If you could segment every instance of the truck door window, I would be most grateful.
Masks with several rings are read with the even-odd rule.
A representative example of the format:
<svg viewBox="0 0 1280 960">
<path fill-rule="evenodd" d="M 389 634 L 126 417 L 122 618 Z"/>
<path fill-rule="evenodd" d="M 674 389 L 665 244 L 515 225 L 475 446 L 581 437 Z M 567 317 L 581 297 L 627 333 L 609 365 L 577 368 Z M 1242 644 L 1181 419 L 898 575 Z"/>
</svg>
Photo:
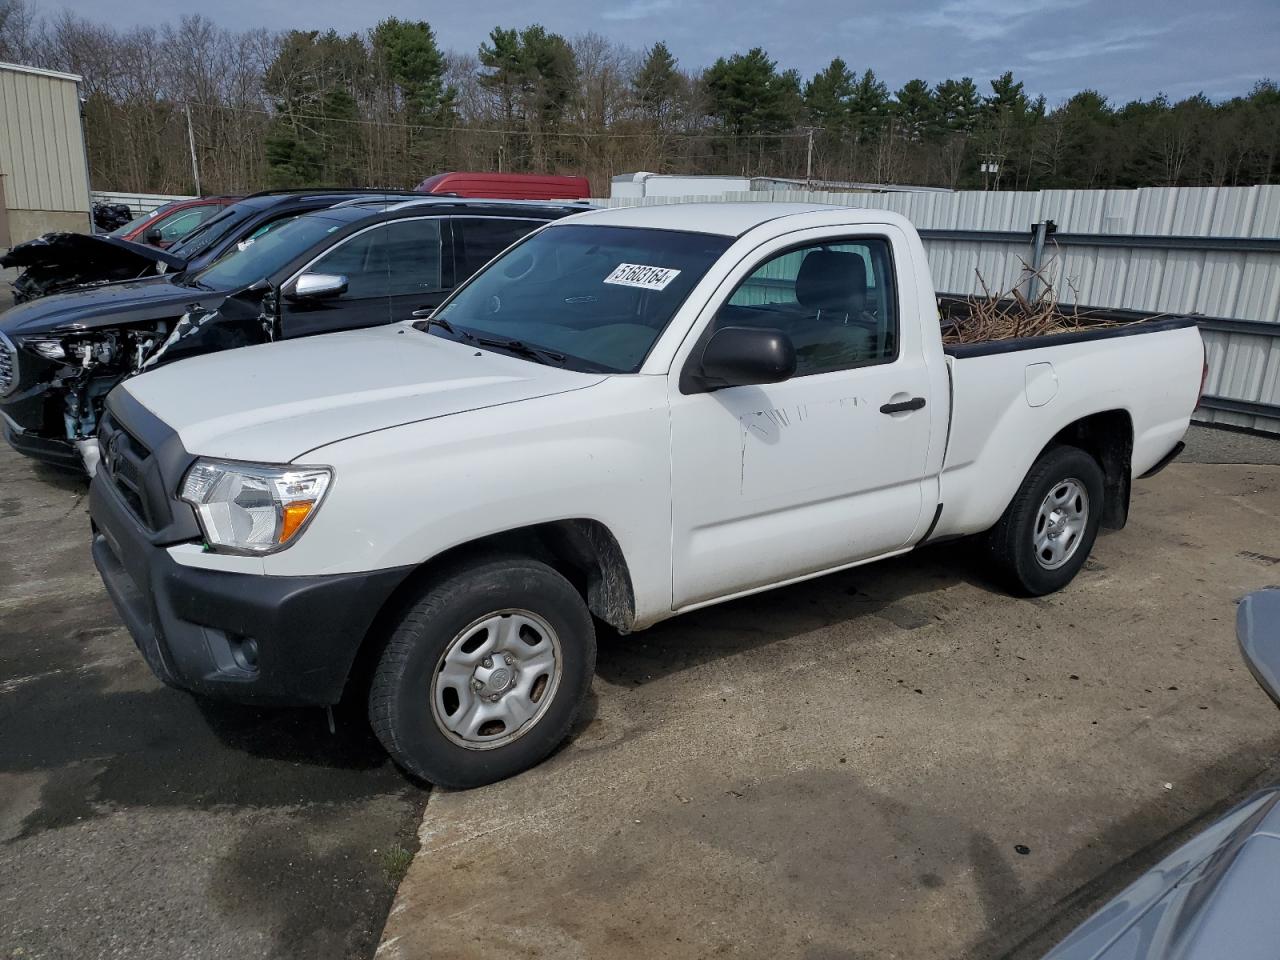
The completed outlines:
<svg viewBox="0 0 1280 960">
<path fill-rule="evenodd" d="M 892 361 L 897 355 L 898 324 L 895 294 L 887 241 L 873 237 L 853 241 L 832 241 L 810 244 L 780 253 L 762 262 L 737 288 L 717 313 L 712 329 L 733 326 L 776 328 L 788 333 L 797 352 L 797 377 Z"/>
</svg>

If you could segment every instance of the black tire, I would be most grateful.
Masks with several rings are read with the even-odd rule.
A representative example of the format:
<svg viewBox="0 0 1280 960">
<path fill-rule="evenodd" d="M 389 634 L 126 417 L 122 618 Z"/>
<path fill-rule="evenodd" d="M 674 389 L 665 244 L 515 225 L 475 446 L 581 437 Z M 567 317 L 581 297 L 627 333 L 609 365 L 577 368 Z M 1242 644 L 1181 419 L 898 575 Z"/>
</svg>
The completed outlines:
<svg viewBox="0 0 1280 960">
<path fill-rule="evenodd" d="M 595 667 L 596 642 L 592 617 L 578 592 L 561 574 L 542 562 L 521 556 L 502 556 L 483 559 L 452 570 L 430 584 L 399 621 L 375 665 L 369 696 L 369 717 L 376 735 L 398 765 L 415 776 L 443 787 L 470 788 L 502 780 L 538 764 L 565 739 L 588 692 Z M 459 745 L 436 723 L 433 680 L 454 640 L 472 623 L 507 609 L 528 611 L 543 619 L 557 634 L 561 669 L 549 703 L 511 742 L 483 750 Z"/>
<path fill-rule="evenodd" d="M 1103 510 L 1105 485 L 1102 469 L 1094 458 L 1079 448 L 1062 445 L 1049 448 L 1037 459 L 999 521 L 987 534 L 987 546 L 996 574 L 1012 592 L 1024 595 L 1039 596 L 1060 590 L 1072 580 L 1086 561 L 1094 544 Z M 1071 480 L 1080 480 L 1088 494 L 1084 528 L 1062 564 L 1050 570 L 1037 554 L 1036 537 L 1041 506 L 1050 494 Z"/>
</svg>

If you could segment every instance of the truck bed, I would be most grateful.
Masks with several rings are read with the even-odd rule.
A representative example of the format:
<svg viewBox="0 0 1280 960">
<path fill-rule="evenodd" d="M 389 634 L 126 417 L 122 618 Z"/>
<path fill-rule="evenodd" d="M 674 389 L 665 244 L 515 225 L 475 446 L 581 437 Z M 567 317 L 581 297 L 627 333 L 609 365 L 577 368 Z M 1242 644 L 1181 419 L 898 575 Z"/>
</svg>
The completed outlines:
<svg viewBox="0 0 1280 960">
<path fill-rule="evenodd" d="M 1082 329 L 1034 336 L 1005 338 L 969 343 L 944 343 L 944 353 L 957 359 L 1013 352 L 1048 345 L 1058 345 L 1153 333 L 1196 325 L 1196 318 L 1187 315 L 1156 314 L 1130 309 L 1103 308 L 1062 304 L 1059 311 L 1075 320 Z M 940 322 L 944 331 L 949 327 L 962 325 L 968 317 L 977 297 L 943 294 L 938 297 Z"/>
<path fill-rule="evenodd" d="M 1204 353 L 1195 319 L 1188 316 L 1153 316 L 1137 310 L 1089 310 L 1084 330 L 945 346 L 952 394 L 952 415 L 939 493 L 944 506 L 935 536 L 975 533 L 991 525 L 1047 442 L 1055 442 L 1067 426 L 1087 417 L 1113 417 L 1131 439 L 1131 477 L 1138 477 L 1162 460 L 1184 435 L 1197 400 Z M 964 321 L 966 298 L 939 297 L 943 324 Z"/>
</svg>

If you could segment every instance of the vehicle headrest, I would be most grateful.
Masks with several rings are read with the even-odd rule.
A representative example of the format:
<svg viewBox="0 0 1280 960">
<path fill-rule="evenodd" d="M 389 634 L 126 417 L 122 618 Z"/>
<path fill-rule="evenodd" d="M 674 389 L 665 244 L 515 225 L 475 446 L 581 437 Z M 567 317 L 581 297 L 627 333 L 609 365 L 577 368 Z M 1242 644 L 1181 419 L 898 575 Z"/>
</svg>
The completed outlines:
<svg viewBox="0 0 1280 960">
<path fill-rule="evenodd" d="M 797 301 L 803 306 L 823 310 L 838 310 L 846 313 L 859 311 L 864 308 L 867 289 L 866 264 L 858 253 L 814 249 L 805 256 L 797 276 L 795 290 Z"/>
</svg>

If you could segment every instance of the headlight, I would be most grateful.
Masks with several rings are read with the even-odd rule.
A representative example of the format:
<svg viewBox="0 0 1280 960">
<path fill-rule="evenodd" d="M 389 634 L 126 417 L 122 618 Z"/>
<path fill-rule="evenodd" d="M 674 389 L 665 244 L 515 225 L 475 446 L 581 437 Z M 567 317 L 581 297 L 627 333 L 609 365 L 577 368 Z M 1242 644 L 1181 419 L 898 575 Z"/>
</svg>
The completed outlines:
<svg viewBox="0 0 1280 960">
<path fill-rule="evenodd" d="M 217 461 L 200 459 L 190 468 L 182 484 L 180 498 L 195 507 L 208 544 L 228 551 L 264 554 L 281 549 L 295 538 L 317 509 L 332 479 L 332 470 L 321 467 L 270 466 Z"/>
<path fill-rule="evenodd" d="M 50 338 L 24 338 L 21 343 L 38 355 L 51 360 L 62 360 L 67 356 L 62 344 L 58 339 Z"/>
</svg>

